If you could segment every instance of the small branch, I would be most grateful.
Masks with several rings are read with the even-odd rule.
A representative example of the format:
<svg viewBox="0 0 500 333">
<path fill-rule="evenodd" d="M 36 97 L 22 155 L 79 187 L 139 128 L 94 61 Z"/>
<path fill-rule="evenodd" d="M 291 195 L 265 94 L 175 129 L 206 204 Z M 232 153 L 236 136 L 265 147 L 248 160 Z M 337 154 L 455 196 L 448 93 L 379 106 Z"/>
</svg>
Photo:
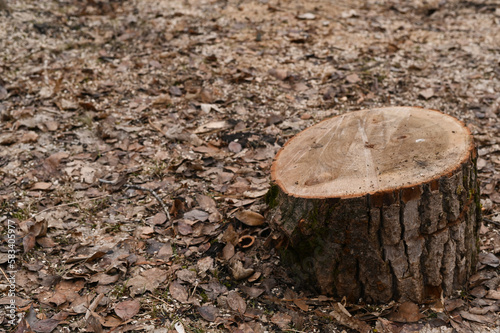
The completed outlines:
<svg viewBox="0 0 500 333">
<path fill-rule="evenodd" d="M 3 269 L 0 267 L 0 270 L 3 275 L 5 278 L 7 283 L 10 283 L 10 281 Z"/>
<path fill-rule="evenodd" d="M 159 132 L 163 135 L 165 136 L 165 134 L 162 129 L 157 126 L 156 125 L 152 123 L 150 118 L 148 118 L 148 122 L 152 128 Z"/>
<path fill-rule="evenodd" d="M 106 195 L 99 196 L 94 198 L 77 201 L 72 202 L 58 205 L 56 206 L 49 207 L 31 216 L 32 217 L 38 216 L 39 215 L 47 211 L 58 208 L 86 202 L 96 200 L 107 197 L 111 196 L 110 194 L 106 194 Z"/>
<path fill-rule="evenodd" d="M 157 193 L 153 190 L 142 186 L 129 184 L 124 184 L 123 187 L 128 188 L 135 189 L 148 192 L 155 197 L 155 198 L 160 204 L 168 220 L 170 221 L 170 215 L 168 211 L 168 209 L 166 205 Z M 103 179 L 99 179 L 99 182 L 107 184 L 116 185 L 116 182 L 111 181 Z"/>
<path fill-rule="evenodd" d="M 493 224 L 497 226 L 500 226 L 500 222 L 495 221 L 487 218 L 483 218 L 483 222 L 484 220 L 485 222 Z"/>
<path fill-rule="evenodd" d="M 90 316 L 94 311 L 97 307 L 104 296 L 104 294 L 100 293 L 99 296 L 98 294 L 88 308 L 85 316 L 85 320 L 88 320 Z"/>
</svg>

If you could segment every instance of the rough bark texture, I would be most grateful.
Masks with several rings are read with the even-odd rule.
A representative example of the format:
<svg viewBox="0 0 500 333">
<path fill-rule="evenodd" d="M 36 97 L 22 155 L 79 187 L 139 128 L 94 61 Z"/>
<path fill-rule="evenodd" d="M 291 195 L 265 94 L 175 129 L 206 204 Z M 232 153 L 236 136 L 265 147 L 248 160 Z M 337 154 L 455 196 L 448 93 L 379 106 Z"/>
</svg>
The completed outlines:
<svg viewBox="0 0 500 333">
<path fill-rule="evenodd" d="M 446 295 L 450 295 L 456 290 L 465 288 L 467 279 L 474 270 L 478 249 L 478 231 L 480 224 L 480 205 L 475 163 L 476 155 L 472 148 L 468 157 L 454 170 L 431 181 L 410 187 L 352 198 L 302 198 L 288 194 L 275 183 L 265 198 L 270 207 L 269 219 L 272 226 L 280 231 L 286 240 L 281 248 L 283 262 L 290 267 L 294 278 L 304 286 L 312 286 L 319 293 L 341 297 L 356 301 L 361 298 L 367 302 L 387 302 L 391 300 L 422 302 L 429 298 L 440 297 L 441 291 Z"/>
</svg>

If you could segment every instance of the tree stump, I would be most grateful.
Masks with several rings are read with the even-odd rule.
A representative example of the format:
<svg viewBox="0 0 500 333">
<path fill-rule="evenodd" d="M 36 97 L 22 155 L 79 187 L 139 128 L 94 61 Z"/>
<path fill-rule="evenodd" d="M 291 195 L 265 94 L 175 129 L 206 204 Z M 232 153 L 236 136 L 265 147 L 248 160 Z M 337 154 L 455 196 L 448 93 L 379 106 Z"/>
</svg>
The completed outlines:
<svg viewBox="0 0 500 333">
<path fill-rule="evenodd" d="M 278 152 L 271 169 L 272 186 L 265 198 L 270 208 L 268 215 L 272 227 L 280 231 L 286 241 L 281 248 L 282 262 L 289 267 L 293 277 L 304 285 L 315 287 L 317 292 L 356 301 L 362 298 L 365 302 L 412 301 L 421 303 L 430 298 L 451 295 L 456 289 L 465 289 L 467 279 L 475 268 L 478 250 L 478 231 L 480 224 L 480 206 L 476 164 L 476 151 L 471 134 L 462 122 L 440 112 L 413 107 L 390 107 L 353 112 L 328 119 L 297 134 Z"/>
</svg>

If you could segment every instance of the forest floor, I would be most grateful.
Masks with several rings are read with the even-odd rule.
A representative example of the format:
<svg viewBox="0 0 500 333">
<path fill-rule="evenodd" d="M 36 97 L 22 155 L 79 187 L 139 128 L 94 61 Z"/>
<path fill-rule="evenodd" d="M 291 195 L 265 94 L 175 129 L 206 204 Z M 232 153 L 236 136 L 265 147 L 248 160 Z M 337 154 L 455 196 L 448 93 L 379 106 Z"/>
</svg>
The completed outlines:
<svg viewBox="0 0 500 333">
<path fill-rule="evenodd" d="M 500 220 L 500 4 L 494 0 L 449 1 L 207 0 L 45 0 L 7 0 L 8 9 L 0 7 L 0 268 L 0 331 L 33 332 L 363 332 L 368 326 L 380 332 L 499 332 L 500 280 L 499 274 Z M 484 222 L 481 228 L 481 262 L 468 287 L 442 303 L 422 306 L 351 304 L 296 288 L 280 263 L 274 235 L 263 218 L 266 208 L 263 197 L 269 186 L 270 165 L 276 152 L 291 136 L 325 118 L 355 110 L 392 105 L 411 105 L 440 110 L 464 121 L 475 136 L 478 146 Z M 9 308 L 13 293 L 15 309 L 13 318 Z M 9 244 L 19 252 L 9 258 Z M 17 235 L 15 243 L 8 243 L 12 233 Z"/>
</svg>

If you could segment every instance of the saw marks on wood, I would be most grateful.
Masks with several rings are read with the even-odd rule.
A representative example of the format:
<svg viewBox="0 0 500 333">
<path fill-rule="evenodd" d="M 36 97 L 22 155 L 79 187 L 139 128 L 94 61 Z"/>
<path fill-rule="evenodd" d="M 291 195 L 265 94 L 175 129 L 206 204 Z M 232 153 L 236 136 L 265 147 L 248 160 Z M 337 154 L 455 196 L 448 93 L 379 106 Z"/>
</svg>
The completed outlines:
<svg viewBox="0 0 500 333">
<path fill-rule="evenodd" d="M 307 198 L 337 198 L 362 196 L 368 193 L 383 192 L 417 185 L 446 174 L 455 169 L 469 156 L 473 143 L 468 129 L 459 121 L 454 118 L 437 111 L 413 107 L 388 107 L 354 112 L 328 119 L 303 131 L 288 142 L 276 157 L 271 170 L 272 179 L 289 195 Z"/>
</svg>

